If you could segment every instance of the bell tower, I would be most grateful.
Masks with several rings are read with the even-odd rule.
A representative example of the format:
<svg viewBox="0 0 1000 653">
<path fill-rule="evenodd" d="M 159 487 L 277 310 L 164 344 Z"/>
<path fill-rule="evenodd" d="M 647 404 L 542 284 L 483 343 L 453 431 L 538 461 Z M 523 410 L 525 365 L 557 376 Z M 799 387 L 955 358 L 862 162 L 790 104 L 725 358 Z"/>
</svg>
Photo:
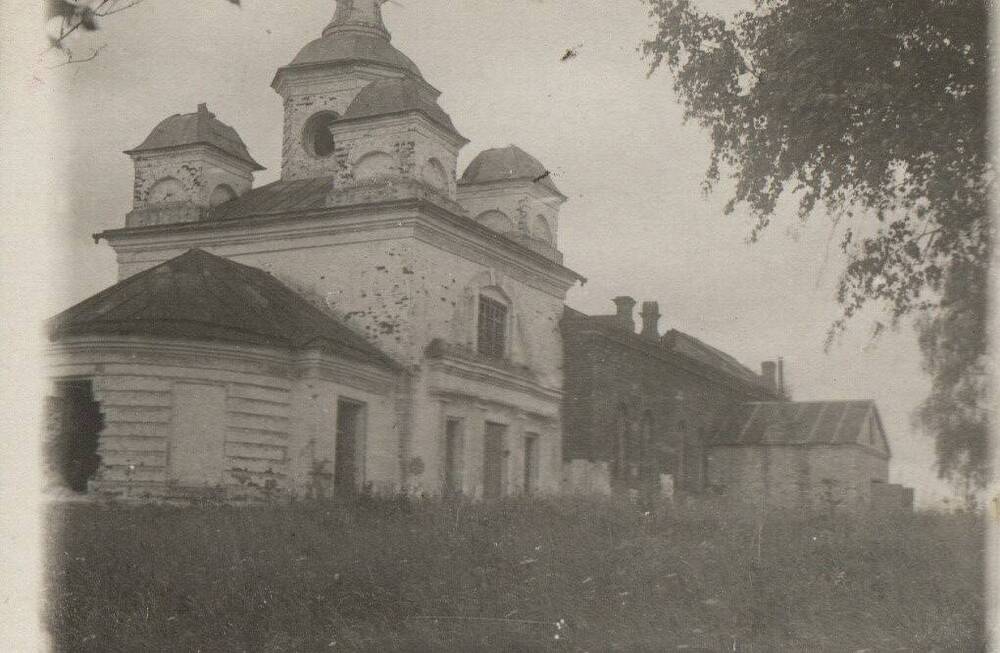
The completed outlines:
<svg viewBox="0 0 1000 653">
<path fill-rule="evenodd" d="M 401 79 L 411 81 L 434 99 L 440 94 L 425 81 L 416 65 L 392 45 L 391 36 L 383 20 L 381 6 L 385 0 L 338 0 L 332 21 L 322 31 L 320 38 L 308 43 L 289 64 L 278 70 L 271 87 L 283 97 L 285 110 L 282 159 L 282 180 L 340 176 L 351 167 L 347 151 L 339 146 L 334 134 L 334 124 L 343 117 L 360 92 L 374 82 Z"/>
</svg>

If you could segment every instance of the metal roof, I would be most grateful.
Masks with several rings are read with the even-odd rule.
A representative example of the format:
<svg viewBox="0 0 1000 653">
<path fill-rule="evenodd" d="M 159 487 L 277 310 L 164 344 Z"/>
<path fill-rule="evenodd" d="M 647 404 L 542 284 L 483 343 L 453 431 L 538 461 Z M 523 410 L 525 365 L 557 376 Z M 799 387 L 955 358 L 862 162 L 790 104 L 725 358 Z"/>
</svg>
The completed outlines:
<svg viewBox="0 0 1000 653">
<path fill-rule="evenodd" d="M 145 336 L 158 338 L 218 341 L 292 349 L 317 347 L 362 362 L 396 368 L 388 356 L 361 336 L 265 272 L 194 248 L 180 256 L 128 278 L 53 317 L 47 325 L 50 339 L 56 341 L 71 337 L 94 335 Z"/>
<path fill-rule="evenodd" d="M 695 337 L 680 331 L 673 329 L 662 336 L 661 341 L 667 347 L 672 350 L 711 366 L 730 375 L 735 376 L 751 383 L 760 384 L 762 381 L 760 376 L 742 364 L 732 356 L 718 349 L 707 344 Z"/>
<path fill-rule="evenodd" d="M 280 180 L 251 190 L 236 198 L 212 208 L 208 216 L 208 221 L 236 219 L 253 216 L 285 213 L 291 211 L 303 211 L 321 209 L 326 206 L 326 199 L 334 186 L 335 176 L 320 177 L 290 181 Z"/>
<path fill-rule="evenodd" d="M 373 63 L 407 72 L 422 79 L 422 75 L 416 64 L 392 45 L 388 39 L 365 33 L 349 32 L 347 33 L 333 33 L 310 42 L 298 53 L 291 63 L 281 70 L 299 67 L 340 64 L 356 62 Z"/>
<path fill-rule="evenodd" d="M 186 114 L 175 114 L 160 122 L 140 145 L 125 152 L 131 154 L 184 146 L 202 144 L 211 146 L 250 165 L 255 170 L 265 170 L 262 166 L 253 159 L 244 143 L 234 128 L 220 121 L 207 108 L 207 104 L 199 104 L 197 112 Z"/>
<path fill-rule="evenodd" d="M 356 119 L 414 111 L 424 114 L 427 118 L 452 132 L 457 133 L 451 118 L 437 103 L 434 99 L 421 92 L 420 83 L 408 78 L 378 80 L 365 87 L 356 97 L 345 112 L 342 119 Z"/>
<path fill-rule="evenodd" d="M 537 159 L 514 144 L 503 148 L 488 149 L 476 156 L 463 173 L 460 183 L 466 185 L 515 180 L 526 180 L 538 183 L 554 194 L 565 197 L 555 185 L 547 168 Z"/>
<path fill-rule="evenodd" d="M 873 416 L 878 428 L 879 447 L 887 446 L 875 403 L 869 400 L 858 401 L 748 402 L 734 407 L 720 418 L 712 440 L 712 444 L 733 445 L 760 445 L 819 444 L 830 445 L 853 444 L 871 444 L 860 440 L 865 426 Z"/>
</svg>

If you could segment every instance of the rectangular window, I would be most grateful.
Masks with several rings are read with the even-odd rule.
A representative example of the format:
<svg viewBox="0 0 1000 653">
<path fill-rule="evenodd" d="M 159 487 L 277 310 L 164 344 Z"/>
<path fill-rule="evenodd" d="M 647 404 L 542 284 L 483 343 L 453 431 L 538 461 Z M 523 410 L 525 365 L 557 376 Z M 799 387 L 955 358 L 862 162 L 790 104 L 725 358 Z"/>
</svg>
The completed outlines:
<svg viewBox="0 0 1000 653">
<path fill-rule="evenodd" d="M 538 486 L 539 466 L 539 436 L 535 434 L 526 434 L 524 441 L 524 494 L 529 496 L 537 493 Z"/>
<path fill-rule="evenodd" d="M 503 304 L 487 297 L 480 297 L 478 317 L 478 353 L 491 358 L 503 358 L 505 354 L 505 339 L 507 315 L 507 307 Z"/>
<path fill-rule="evenodd" d="M 445 494 L 451 496 L 460 495 L 463 491 L 463 474 L 464 436 L 461 419 L 450 418 L 446 420 L 445 439 Z"/>
</svg>

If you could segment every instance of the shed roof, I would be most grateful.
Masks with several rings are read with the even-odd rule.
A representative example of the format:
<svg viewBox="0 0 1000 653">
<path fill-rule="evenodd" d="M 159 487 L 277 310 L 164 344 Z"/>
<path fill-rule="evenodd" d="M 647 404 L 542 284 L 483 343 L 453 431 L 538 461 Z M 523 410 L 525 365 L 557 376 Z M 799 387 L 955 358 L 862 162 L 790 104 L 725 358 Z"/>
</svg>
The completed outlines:
<svg viewBox="0 0 1000 653">
<path fill-rule="evenodd" d="M 55 316 L 48 323 L 49 338 L 54 341 L 76 336 L 98 335 L 149 336 L 159 338 L 220 341 L 292 349 L 316 347 L 363 362 L 389 367 L 396 366 L 385 353 L 264 271 L 194 249 L 182 255 L 126 279 Z"/>
<path fill-rule="evenodd" d="M 220 121 L 207 108 L 207 104 L 199 104 L 197 112 L 185 114 L 175 114 L 161 121 L 140 145 L 125 153 L 129 154 L 200 144 L 209 145 L 248 164 L 255 170 L 265 170 L 262 166 L 253 159 L 244 143 L 234 128 Z"/>
<path fill-rule="evenodd" d="M 712 440 L 712 444 L 729 445 L 768 445 L 813 444 L 835 445 L 850 444 L 869 444 L 860 440 L 872 415 L 878 427 L 879 446 L 886 446 L 877 409 L 872 400 L 855 401 L 749 402 L 735 406 L 720 418 Z"/>
<path fill-rule="evenodd" d="M 406 78 L 377 80 L 364 88 L 355 98 L 343 115 L 343 119 L 366 118 L 412 111 L 419 112 L 427 116 L 427 118 L 452 132 L 456 131 L 450 116 L 431 98 L 421 91 L 420 84 L 412 79 Z"/>
<path fill-rule="evenodd" d="M 514 144 L 503 148 L 488 149 L 477 155 L 468 166 L 461 177 L 460 183 L 465 185 L 517 180 L 526 180 L 538 183 L 551 192 L 560 196 L 565 197 L 552 181 L 550 171 L 536 158 Z"/>
</svg>

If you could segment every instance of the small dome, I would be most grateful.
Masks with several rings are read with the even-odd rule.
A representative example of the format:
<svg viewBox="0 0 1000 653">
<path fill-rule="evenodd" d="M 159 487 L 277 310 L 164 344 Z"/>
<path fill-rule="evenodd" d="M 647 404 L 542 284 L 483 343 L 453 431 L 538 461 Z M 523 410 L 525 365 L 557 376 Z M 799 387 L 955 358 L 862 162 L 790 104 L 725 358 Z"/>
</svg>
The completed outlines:
<svg viewBox="0 0 1000 653">
<path fill-rule="evenodd" d="M 419 84 L 411 79 L 402 78 L 376 81 L 364 88 L 357 96 L 346 111 L 342 119 L 372 117 L 414 111 L 422 113 L 429 119 L 452 132 L 456 131 L 450 118 L 433 98 L 422 92 Z"/>
<path fill-rule="evenodd" d="M 288 68 L 307 66 L 356 62 L 373 63 L 405 71 L 422 79 L 421 72 L 412 61 L 398 50 L 385 38 L 362 32 L 334 32 L 308 43 L 296 56 Z"/>
<path fill-rule="evenodd" d="M 212 146 L 248 164 L 255 170 L 265 170 L 251 156 L 246 146 L 234 128 L 221 122 L 207 108 L 207 104 L 200 104 L 197 112 L 186 114 L 175 114 L 160 122 L 139 146 L 125 153 L 129 154 L 192 145 L 202 144 Z"/>
<path fill-rule="evenodd" d="M 466 169 L 459 183 L 464 185 L 481 184 L 503 181 L 526 180 L 537 182 L 553 193 L 564 197 L 552 181 L 550 173 L 540 161 L 517 146 L 511 145 L 507 147 L 485 150 L 475 157 Z"/>
</svg>

